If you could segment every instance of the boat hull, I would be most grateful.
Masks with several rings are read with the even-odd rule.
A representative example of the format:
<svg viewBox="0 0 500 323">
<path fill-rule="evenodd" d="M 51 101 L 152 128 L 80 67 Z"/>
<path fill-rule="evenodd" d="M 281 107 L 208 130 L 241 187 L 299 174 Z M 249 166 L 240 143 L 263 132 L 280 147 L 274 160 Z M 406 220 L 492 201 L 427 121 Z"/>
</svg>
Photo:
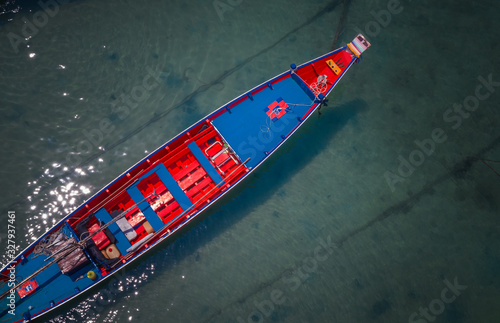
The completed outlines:
<svg viewBox="0 0 500 323">
<path fill-rule="evenodd" d="M 3 295 L 0 319 L 6 322 L 29 321 L 51 311 L 104 281 L 180 230 L 235 187 L 264 162 L 293 135 L 324 101 L 352 65 L 360 60 L 360 56 L 349 45 L 298 66 L 292 64 L 291 69 L 259 85 L 224 105 L 182 132 L 151 153 L 107 185 L 14 258 L 1 272 L 5 284 L 0 291 Z M 12 283 L 8 278 L 12 275 L 20 278 Z"/>
</svg>

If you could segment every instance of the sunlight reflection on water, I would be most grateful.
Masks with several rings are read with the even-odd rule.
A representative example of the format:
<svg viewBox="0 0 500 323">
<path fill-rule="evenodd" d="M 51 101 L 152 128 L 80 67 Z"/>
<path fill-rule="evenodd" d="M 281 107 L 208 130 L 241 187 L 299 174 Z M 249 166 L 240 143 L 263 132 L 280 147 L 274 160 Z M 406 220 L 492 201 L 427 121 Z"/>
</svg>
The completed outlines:
<svg viewBox="0 0 500 323">
<path fill-rule="evenodd" d="M 84 168 L 76 168 L 73 174 L 67 174 L 69 167 L 63 167 L 61 163 L 55 162 L 46 168 L 41 176 L 37 179 L 27 183 L 27 187 L 31 190 L 31 194 L 26 197 L 29 203 L 29 209 L 27 212 L 26 222 L 28 234 L 24 237 L 30 242 L 35 241 L 38 237 L 49 229 L 62 218 L 74 211 L 83 200 L 96 190 L 90 185 L 77 184 L 80 182 L 84 182 L 83 178 L 89 174 L 95 173 L 95 166 L 89 165 Z M 47 184 L 49 189 L 44 189 L 42 196 L 40 193 L 43 187 L 40 183 L 46 183 L 46 179 L 57 177 L 57 182 Z M 66 174 L 61 177 L 61 173 Z"/>
</svg>

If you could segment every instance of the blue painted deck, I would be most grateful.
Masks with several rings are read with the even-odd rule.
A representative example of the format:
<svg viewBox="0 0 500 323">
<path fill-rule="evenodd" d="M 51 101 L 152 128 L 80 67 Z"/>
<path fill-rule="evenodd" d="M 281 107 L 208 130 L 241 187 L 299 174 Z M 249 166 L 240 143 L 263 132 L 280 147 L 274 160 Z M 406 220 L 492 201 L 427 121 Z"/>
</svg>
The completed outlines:
<svg viewBox="0 0 500 323">
<path fill-rule="evenodd" d="M 192 206 L 193 204 L 182 189 L 180 187 L 177 182 L 163 164 L 161 164 L 156 172 L 160 179 L 170 192 L 183 210 L 185 210 Z"/>
<path fill-rule="evenodd" d="M 141 211 L 147 220 L 151 225 L 155 231 L 158 231 L 164 227 L 164 223 L 151 207 L 148 201 L 144 201 L 140 203 L 145 197 L 143 195 L 136 186 L 144 179 L 155 173 L 179 204 L 182 209 L 185 210 L 193 204 L 163 164 L 162 163 L 144 175 L 133 185 L 127 189 L 127 191 L 135 203 L 139 203 L 138 206 Z"/>
<path fill-rule="evenodd" d="M 116 239 L 117 240 L 115 244 L 122 255 L 126 255 L 127 251 L 126 250 L 132 246 L 124 234 L 116 223 L 111 223 L 108 227 Z M 112 221 L 112 218 L 108 212 L 104 208 L 100 208 L 95 214 L 96 218 L 100 220 L 101 222 L 106 223 Z"/>
<path fill-rule="evenodd" d="M 30 311 L 31 315 L 51 306 L 50 301 L 59 302 L 70 295 L 75 294 L 75 287 L 82 291 L 94 282 L 86 277 L 82 279 L 75 280 L 79 277 L 86 274 L 89 270 L 94 270 L 100 276 L 99 271 L 95 269 L 94 264 L 90 263 L 71 275 L 63 275 L 56 262 L 33 279 L 39 284 L 38 291 L 24 299 L 19 299 L 16 291 L 16 301 L 15 314 L 14 318 L 22 319 L 23 313 L 27 312 L 30 305 L 36 306 Z M 30 254 L 24 263 L 16 267 L 15 272 L 16 278 L 20 280 L 28 276 L 48 263 L 44 255 L 33 258 L 34 254 Z M 2 308 L 0 312 L 0 316 L 4 318 L 12 318 L 12 315 L 8 314 L 4 317 L 3 316 L 10 308 L 4 305 L 10 300 L 6 298 L 2 300 Z M 8 283 L 1 288 L 2 293 L 8 289 Z M 66 227 L 65 232 L 71 236 L 75 237 Z M 43 288 L 50 284 L 52 288 Z"/>
<path fill-rule="evenodd" d="M 135 185 L 130 188 L 126 190 L 135 203 L 139 203 L 138 207 L 143 214 L 146 219 L 150 224 L 155 231 L 160 230 L 164 225 L 162 221 L 156 213 L 150 206 L 149 201 L 144 201 L 140 203 L 145 198 Z"/>
<path fill-rule="evenodd" d="M 223 179 L 214 167 L 206 156 L 201 150 L 195 142 L 192 142 L 187 146 L 194 155 L 201 165 L 216 184 L 222 184 Z"/>
<path fill-rule="evenodd" d="M 247 167 L 254 167 L 266 157 L 266 153 L 273 149 L 283 140 L 282 136 L 286 136 L 299 122 L 298 118 L 302 117 L 311 107 L 312 100 L 307 92 L 293 79 L 290 77 L 273 85 L 273 89 L 268 87 L 253 96 L 253 101 L 249 98 L 213 120 L 213 124 L 233 149 L 242 161 L 251 158 L 247 163 Z M 289 107 L 287 113 L 280 118 L 272 121 L 266 113 L 270 104 L 282 97 Z"/>
</svg>

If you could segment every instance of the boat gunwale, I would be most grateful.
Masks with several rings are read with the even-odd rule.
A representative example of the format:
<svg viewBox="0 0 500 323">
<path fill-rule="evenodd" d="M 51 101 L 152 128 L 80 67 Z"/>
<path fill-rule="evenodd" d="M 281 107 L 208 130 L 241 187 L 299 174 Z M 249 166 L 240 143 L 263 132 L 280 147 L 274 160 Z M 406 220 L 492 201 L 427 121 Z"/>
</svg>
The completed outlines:
<svg viewBox="0 0 500 323">
<path fill-rule="evenodd" d="M 79 291 L 61 300 L 54 306 L 45 308 L 32 316 L 31 319 L 35 319 L 46 314 L 79 296 L 100 284 L 107 279 L 136 260 L 146 252 L 155 247 L 164 241 L 182 228 L 211 206 L 245 179 L 263 163 L 295 133 L 300 127 L 313 113 L 322 102 L 314 102 L 301 120 L 286 136 L 280 143 L 267 153 L 263 159 L 253 167 L 247 168 L 247 172 L 245 173 L 226 189 L 222 191 L 209 202 L 176 226 L 174 229 L 168 232 L 166 225 L 159 231 L 159 238 L 149 245 L 141 247 L 134 255 L 126 260 L 126 262 L 116 267 L 94 283 Z M 60 227 L 65 224 L 70 224 L 66 221 L 115 183 L 126 176 L 129 173 L 135 170 L 148 159 L 188 132 L 193 128 L 208 120 L 211 121 L 213 116 L 237 102 L 232 108 L 238 105 L 240 100 L 260 88 L 265 87 L 282 78 L 290 77 L 292 73 L 290 69 L 263 82 L 224 104 L 188 127 L 144 157 L 119 175 L 82 203 L 73 211 L 61 219 L 35 241 L 30 244 L 13 259 L 2 268 L 0 272 L 7 270 L 10 265 L 15 264 L 17 267 L 20 258 L 40 241 Z M 347 45 L 296 66 L 297 70 L 338 52 L 346 50 Z M 324 96 L 327 97 L 333 90 L 353 64 L 360 59 L 354 57 L 343 72 L 331 86 Z M 152 165 L 148 165 L 149 166 L 135 175 L 145 174 Z M 135 182 L 131 182 L 127 187 L 131 186 Z M 216 132 L 221 135 L 217 128 Z"/>
</svg>

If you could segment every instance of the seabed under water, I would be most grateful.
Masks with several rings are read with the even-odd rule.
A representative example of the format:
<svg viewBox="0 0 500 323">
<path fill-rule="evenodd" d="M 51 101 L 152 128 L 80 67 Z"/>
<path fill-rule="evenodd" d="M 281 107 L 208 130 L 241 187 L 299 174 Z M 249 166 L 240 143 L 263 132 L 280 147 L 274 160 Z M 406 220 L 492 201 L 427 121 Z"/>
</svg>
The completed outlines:
<svg viewBox="0 0 500 323">
<path fill-rule="evenodd" d="M 148 153 L 193 123 L 236 96 L 287 69 L 291 63 L 302 63 L 343 45 L 362 31 L 373 46 L 363 54 L 363 60 L 350 70 L 319 115 L 313 117 L 266 164 L 205 214 L 201 220 L 99 288 L 45 317 L 52 322 L 385 322 L 495 322 L 500 315 L 499 195 L 500 191 L 500 114 L 496 111 L 499 98 L 500 3 L 489 1 L 324 1 L 174 1 L 158 2 L 74 0 L 64 1 L 2 2 L 0 13 L 0 143 L 1 147 L 0 224 L 7 223 L 9 210 L 16 213 L 16 244 L 23 249 L 64 216 Z M 1 229 L 1 250 L 7 249 L 6 229 Z"/>
</svg>

